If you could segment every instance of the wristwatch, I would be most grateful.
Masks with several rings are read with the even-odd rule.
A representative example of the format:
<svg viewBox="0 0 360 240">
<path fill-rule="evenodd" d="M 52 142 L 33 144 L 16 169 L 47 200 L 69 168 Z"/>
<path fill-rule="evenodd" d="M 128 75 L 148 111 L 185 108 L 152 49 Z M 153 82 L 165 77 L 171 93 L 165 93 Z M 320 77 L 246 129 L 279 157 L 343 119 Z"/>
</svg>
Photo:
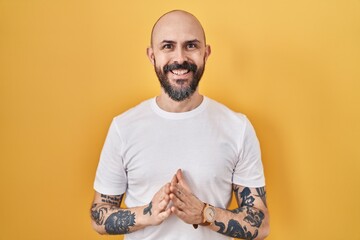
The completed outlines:
<svg viewBox="0 0 360 240">
<path fill-rule="evenodd" d="M 205 226 L 212 225 L 215 220 L 216 215 L 216 211 L 214 207 L 211 205 L 206 203 L 203 205 L 205 205 L 202 211 L 203 218 L 203 222 L 199 224 L 193 224 L 193 226 L 196 230 L 198 226 L 198 225 Z"/>
<path fill-rule="evenodd" d="M 203 217 L 204 221 L 200 225 L 204 226 L 211 225 L 215 220 L 216 215 L 216 211 L 214 207 L 208 204 L 206 204 L 203 210 Z"/>
</svg>

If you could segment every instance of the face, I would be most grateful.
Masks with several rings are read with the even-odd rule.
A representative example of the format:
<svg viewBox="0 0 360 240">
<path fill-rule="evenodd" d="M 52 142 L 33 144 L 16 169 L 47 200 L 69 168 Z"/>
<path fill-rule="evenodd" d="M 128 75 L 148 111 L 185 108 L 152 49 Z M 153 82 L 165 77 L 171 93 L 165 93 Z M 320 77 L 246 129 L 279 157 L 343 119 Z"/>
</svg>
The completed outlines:
<svg viewBox="0 0 360 240">
<path fill-rule="evenodd" d="M 204 64 L 201 66 L 185 61 L 181 64 L 175 62 L 171 64 L 167 64 L 162 68 L 156 65 L 156 60 L 155 62 L 155 71 L 159 80 L 161 85 L 165 92 L 170 98 L 176 101 L 182 101 L 192 96 L 197 89 L 200 80 L 204 71 Z M 175 75 L 180 77 L 176 78 L 169 79 L 169 74 L 170 76 Z"/>
<path fill-rule="evenodd" d="M 155 26 L 152 35 L 152 46 L 148 50 L 148 56 L 154 66 L 156 74 L 165 93 L 172 99 L 176 101 L 182 101 L 192 96 L 197 90 L 198 85 L 204 71 L 206 60 L 210 53 L 210 47 L 205 45 L 205 39 L 203 30 L 197 19 L 188 13 L 180 12 L 171 12 L 160 19 Z"/>
</svg>

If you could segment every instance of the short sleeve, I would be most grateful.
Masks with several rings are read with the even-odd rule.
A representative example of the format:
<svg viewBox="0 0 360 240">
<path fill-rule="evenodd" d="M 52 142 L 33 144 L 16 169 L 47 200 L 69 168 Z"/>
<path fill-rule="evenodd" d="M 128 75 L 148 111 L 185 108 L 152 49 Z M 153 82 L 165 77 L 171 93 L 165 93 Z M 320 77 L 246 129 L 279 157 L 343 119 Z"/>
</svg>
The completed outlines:
<svg viewBox="0 0 360 240">
<path fill-rule="evenodd" d="M 96 173 L 94 184 L 94 189 L 98 192 L 103 194 L 112 195 L 118 195 L 122 194 L 126 191 L 127 183 L 127 179 L 126 172 L 124 168 L 122 156 L 121 152 L 122 146 L 122 141 L 119 134 L 116 124 L 114 119 L 111 124 L 101 153 L 99 162 Z"/>
<path fill-rule="evenodd" d="M 265 186 L 265 180 L 262 162 L 259 142 L 254 129 L 252 125 L 248 119 L 244 117 L 245 120 L 244 129 L 239 157 L 236 166 L 234 173 L 233 179 L 233 183 L 239 185 L 253 188 L 257 187 L 261 187 Z"/>
</svg>

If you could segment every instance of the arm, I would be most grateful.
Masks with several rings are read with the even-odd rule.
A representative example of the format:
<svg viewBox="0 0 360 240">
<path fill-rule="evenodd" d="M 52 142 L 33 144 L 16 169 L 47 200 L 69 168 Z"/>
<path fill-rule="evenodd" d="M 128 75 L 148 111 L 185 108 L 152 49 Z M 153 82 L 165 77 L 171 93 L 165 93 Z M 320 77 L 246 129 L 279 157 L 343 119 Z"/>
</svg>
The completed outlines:
<svg viewBox="0 0 360 240">
<path fill-rule="evenodd" d="M 265 188 L 250 188 L 234 185 L 233 188 L 238 204 L 238 208 L 231 210 L 224 209 L 215 207 L 215 220 L 213 224 L 207 226 L 203 226 L 217 232 L 231 237 L 243 239 L 263 239 L 269 234 L 269 216 L 266 204 Z M 172 212 L 185 222 L 191 224 L 197 224 L 201 225 L 204 221 L 202 212 L 205 204 L 192 194 L 190 189 L 182 175 L 181 171 L 178 171 L 172 181 L 170 189 L 171 193 L 169 198 L 173 201 Z"/>
<path fill-rule="evenodd" d="M 244 187 L 237 185 L 233 185 L 233 188 L 237 201 L 239 207 L 231 211 L 219 208 L 215 208 L 216 212 L 216 217 L 214 223 L 208 227 L 222 234 L 233 237 L 243 239 L 263 239 L 269 235 L 269 216 L 266 203 L 266 198 L 265 187 L 253 188 Z"/>
<path fill-rule="evenodd" d="M 161 224 L 171 213 L 167 206 L 169 202 L 169 184 L 166 184 L 155 194 L 151 202 L 148 205 L 131 208 L 120 208 L 120 204 L 122 200 L 123 195 L 106 195 L 95 192 L 95 195 L 91 209 L 91 216 L 93 229 L 101 234 L 108 234 L 112 235 L 119 234 L 126 234 L 145 228 L 146 226 L 157 225 Z"/>
</svg>

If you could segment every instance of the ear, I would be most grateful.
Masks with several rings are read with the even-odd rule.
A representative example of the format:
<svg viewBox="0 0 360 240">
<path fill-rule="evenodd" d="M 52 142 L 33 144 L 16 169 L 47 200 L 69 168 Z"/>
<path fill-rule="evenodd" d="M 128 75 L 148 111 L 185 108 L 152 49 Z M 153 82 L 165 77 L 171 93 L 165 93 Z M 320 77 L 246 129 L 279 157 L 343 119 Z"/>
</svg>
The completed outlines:
<svg viewBox="0 0 360 240">
<path fill-rule="evenodd" d="M 152 48 L 150 47 L 148 47 L 146 51 L 147 53 L 147 55 L 149 59 L 153 66 L 154 64 L 155 66 L 155 61 L 154 52 Z"/>
<path fill-rule="evenodd" d="M 210 45 L 206 45 L 205 48 L 205 62 L 206 62 L 211 53 L 211 49 Z"/>
</svg>

